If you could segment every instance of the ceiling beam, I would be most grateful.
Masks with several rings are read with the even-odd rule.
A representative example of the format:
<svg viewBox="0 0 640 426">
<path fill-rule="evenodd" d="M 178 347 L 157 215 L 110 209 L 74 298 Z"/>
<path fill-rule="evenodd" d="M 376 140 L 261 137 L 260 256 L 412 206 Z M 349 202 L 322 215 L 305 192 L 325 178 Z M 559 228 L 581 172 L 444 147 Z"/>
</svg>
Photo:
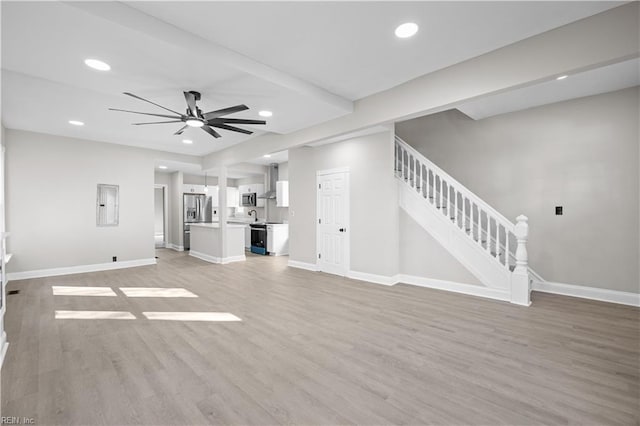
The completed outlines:
<svg viewBox="0 0 640 426">
<path fill-rule="evenodd" d="M 350 113 L 353 109 L 353 102 L 328 91 L 314 84 L 276 69 L 208 40 L 147 14 L 135 8 L 117 1 L 83 2 L 68 1 L 64 4 L 80 9 L 85 12 L 152 37 L 207 57 L 211 57 L 225 65 L 264 80 L 318 100 L 344 113 Z"/>
<path fill-rule="evenodd" d="M 355 102 L 353 113 L 304 129 L 284 135 L 267 134 L 206 156 L 203 163 L 205 168 L 242 162 L 269 153 L 283 150 L 373 126 L 400 121 L 449 109 L 466 101 L 551 80 L 560 75 L 580 72 L 619 62 L 640 56 L 639 23 L 639 2 L 632 2 L 529 38 L 435 72 L 420 77 L 385 91 L 364 98 Z"/>
</svg>

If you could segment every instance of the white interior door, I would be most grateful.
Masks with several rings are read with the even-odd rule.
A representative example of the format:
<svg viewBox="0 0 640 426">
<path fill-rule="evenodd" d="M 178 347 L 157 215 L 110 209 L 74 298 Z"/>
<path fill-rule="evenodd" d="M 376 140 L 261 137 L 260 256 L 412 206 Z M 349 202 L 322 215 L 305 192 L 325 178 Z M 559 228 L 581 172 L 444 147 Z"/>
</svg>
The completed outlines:
<svg viewBox="0 0 640 426">
<path fill-rule="evenodd" d="M 335 171 L 317 172 L 317 204 L 318 208 L 317 227 L 317 259 L 319 271 L 345 276 L 349 269 L 349 171 Z"/>
</svg>

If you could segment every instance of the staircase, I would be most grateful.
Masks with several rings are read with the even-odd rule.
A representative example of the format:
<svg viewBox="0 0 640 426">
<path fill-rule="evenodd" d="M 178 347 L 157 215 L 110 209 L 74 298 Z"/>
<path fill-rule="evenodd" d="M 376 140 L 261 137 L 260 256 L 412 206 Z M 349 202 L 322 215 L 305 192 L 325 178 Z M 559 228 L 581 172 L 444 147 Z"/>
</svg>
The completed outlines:
<svg viewBox="0 0 640 426">
<path fill-rule="evenodd" d="M 400 206 L 476 277 L 486 287 L 500 298 L 521 305 L 530 306 L 530 293 L 532 277 L 540 281 L 545 281 L 528 267 L 526 244 L 528 236 L 528 225 L 526 215 L 517 216 L 515 225 L 473 193 L 402 140 L 395 136 L 395 172 L 398 179 L 399 198 Z"/>
</svg>

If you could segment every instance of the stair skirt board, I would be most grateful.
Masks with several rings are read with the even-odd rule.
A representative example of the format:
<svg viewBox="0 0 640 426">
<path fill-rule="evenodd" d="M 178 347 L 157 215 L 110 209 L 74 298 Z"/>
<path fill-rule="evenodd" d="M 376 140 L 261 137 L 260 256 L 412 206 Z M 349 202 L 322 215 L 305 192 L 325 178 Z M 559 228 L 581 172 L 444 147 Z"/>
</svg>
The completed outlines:
<svg viewBox="0 0 640 426">
<path fill-rule="evenodd" d="M 399 204 L 402 209 L 426 231 L 446 250 L 480 281 L 488 288 L 494 289 L 499 292 L 510 291 L 510 274 L 505 267 L 489 257 L 485 249 L 472 240 L 460 229 L 455 229 L 446 217 L 435 212 L 431 207 L 424 203 L 423 197 L 408 187 L 399 178 L 398 183 Z"/>
<path fill-rule="evenodd" d="M 156 264 L 156 258 L 151 258 L 149 259 L 142 259 L 127 261 L 122 261 L 97 264 L 83 265 L 45 269 L 17 272 L 11 272 L 6 275 L 9 281 L 55 276 L 102 271 L 152 265 Z"/>
<path fill-rule="evenodd" d="M 627 305 L 636 307 L 640 307 L 640 294 L 600 288 L 560 283 L 552 282 L 545 282 L 533 281 L 532 290 L 547 293 L 574 297 L 619 304 Z"/>
</svg>

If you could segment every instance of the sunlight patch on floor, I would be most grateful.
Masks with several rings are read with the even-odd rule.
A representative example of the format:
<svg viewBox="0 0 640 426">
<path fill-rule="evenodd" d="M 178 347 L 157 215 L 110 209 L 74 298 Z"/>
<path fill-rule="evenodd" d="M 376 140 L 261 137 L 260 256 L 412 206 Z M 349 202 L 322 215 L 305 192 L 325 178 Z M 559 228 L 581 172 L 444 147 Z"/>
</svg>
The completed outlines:
<svg viewBox="0 0 640 426">
<path fill-rule="evenodd" d="M 190 321 L 198 321 L 221 322 L 227 322 L 242 321 L 240 318 L 230 313 L 216 312 L 143 312 L 143 314 L 147 319 L 152 320 Z"/>
<path fill-rule="evenodd" d="M 128 319 L 126 320 L 137 319 L 132 313 L 123 311 L 78 311 L 56 310 L 55 313 L 55 318 L 58 319 Z"/>
<path fill-rule="evenodd" d="M 113 297 L 117 296 L 115 292 L 109 287 L 97 287 L 75 286 L 52 286 L 53 294 L 55 296 L 106 296 Z"/>
<path fill-rule="evenodd" d="M 134 298 L 143 297 L 156 297 L 179 298 L 197 298 L 197 295 L 183 288 L 164 288 L 142 287 L 120 287 L 119 289 L 128 297 Z"/>
</svg>

